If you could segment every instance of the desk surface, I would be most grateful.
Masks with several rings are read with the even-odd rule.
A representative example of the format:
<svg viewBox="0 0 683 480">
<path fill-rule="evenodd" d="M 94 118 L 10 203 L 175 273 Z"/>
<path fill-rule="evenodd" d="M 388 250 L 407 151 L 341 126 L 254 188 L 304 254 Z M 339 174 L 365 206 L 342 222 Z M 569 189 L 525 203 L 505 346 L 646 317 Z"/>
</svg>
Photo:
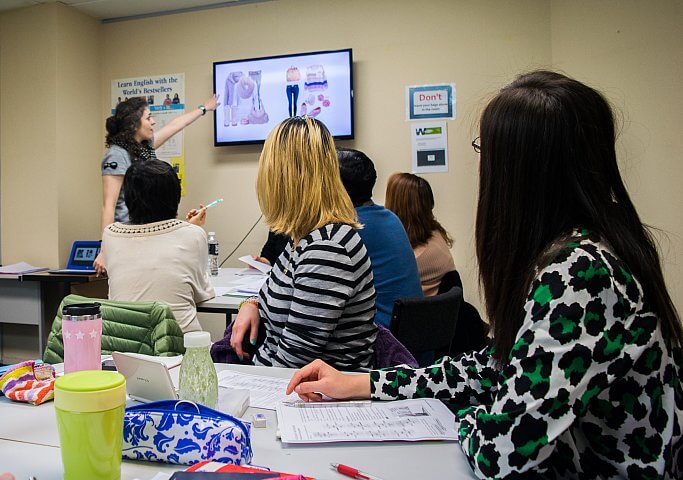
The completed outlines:
<svg viewBox="0 0 683 480">
<path fill-rule="evenodd" d="M 217 296 L 212 299 L 197 304 L 197 310 L 201 312 L 209 312 L 236 313 L 239 304 L 245 297 L 223 296 Z M 218 277 L 210 277 L 213 287 L 226 287 L 233 286 L 237 281 L 245 279 L 237 273 L 244 271 L 243 268 L 220 268 Z"/>
<path fill-rule="evenodd" d="M 329 469 L 330 462 L 348 464 L 386 480 L 398 479 L 431 478 L 468 479 L 475 478 L 457 442 L 369 442 L 301 445 L 282 444 L 275 436 L 277 419 L 274 411 L 249 408 L 244 417 L 248 419 L 257 411 L 266 415 L 268 427 L 264 429 L 252 429 L 253 464 L 267 466 L 275 470 L 306 474 L 321 479 L 336 480 L 349 479 Z M 58 479 L 62 477 L 59 441 L 54 411 L 54 402 L 49 402 L 38 407 L 11 402 L 4 397 L 0 397 L 0 471 L 12 471 L 19 480 L 32 475 L 41 480 Z M 158 472 L 181 471 L 183 467 L 143 462 L 123 461 L 121 479 L 149 480 Z M 216 364 L 217 370 L 227 369 L 289 379 L 294 370 L 288 369 L 248 366 Z"/>
</svg>

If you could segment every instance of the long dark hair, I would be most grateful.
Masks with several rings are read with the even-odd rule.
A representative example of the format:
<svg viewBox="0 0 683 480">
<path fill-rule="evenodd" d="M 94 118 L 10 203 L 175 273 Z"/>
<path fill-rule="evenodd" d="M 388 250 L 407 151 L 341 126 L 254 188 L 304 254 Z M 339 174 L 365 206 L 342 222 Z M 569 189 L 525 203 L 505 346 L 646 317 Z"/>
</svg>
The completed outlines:
<svg viewBox="0 0 683 480">
<path fill-rule="evenodd" d="M 385 198 L 385 207 L 395 213 L 402 222 L 413 248 L 426 244 L 435 231 L 441 235 L 449 247 L 453 245 L 453 240 L 445 229 L 436 219 L 433 213 L 433 209 L 435 205 L 434 197 L 430 184 L 424 179 L 414 174 L 398 172 L 391 175 L 388 180 Z"/>
<path fill-rule="evenodd" d="M 140 121 L 145 109 L 149 106 L 147 100 L 143 97 L 133 97 L 128 100 L 118 103 L 114 115 L 107 118 L 105 126 L 107 131 L 105 146 L 110 147 L 113 145 L 119 146 L 127 151 L 131 157 L 132 162 L 146 156 L 152 146 L 146 141 L 139 143 L 134 139 L 134 135 L 137 129 L 140 125 Z"/>
<path fill-rule="evenodd" d="M 652 306 L 675 345 L 682 345 L 683 334 L 677 312 L 666 289 L 659 258 L 653 238 L 640 219 L 622 181 L 616 160 L 614 119 L 610 106 L 600 93 L 577 81 L 555 72 L 537 71 L 520 76 L 503 90 L 487 105 L 482 115 L 480 129 L 481 145 L 479 198 L 476 222 L 476 250 L 487 313 L 493 329 L 494 357 L 501 363 L 506 363 L 516 335 L 523 321 L 523 304 L 536 270 L 551 260 L 549 250 L 556 241 L 579 225 L 592 230 L 611 246 L 617 256 L 626 263 L 643 287 L 645 298 Z"/>
</svg>

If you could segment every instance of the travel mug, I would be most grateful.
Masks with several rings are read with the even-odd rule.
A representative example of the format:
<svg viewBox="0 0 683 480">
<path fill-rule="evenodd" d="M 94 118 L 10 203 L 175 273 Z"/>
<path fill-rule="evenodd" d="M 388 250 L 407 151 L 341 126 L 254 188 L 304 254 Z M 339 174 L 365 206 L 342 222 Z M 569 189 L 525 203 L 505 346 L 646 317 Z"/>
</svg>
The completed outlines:
<svg viewBox="0 0 683 480">
<path fill-rule="evenodd" d="M 80 371 L 58 377 L 55 382 L 55 407 L 65 479 L 86 479 L 119 480 L 120 475 L 122 452 L 123 420 L 126 396 L 125 378 L 116 371 Z"/>
<path fill-rule="evenodd" d="M 101 370 L 101 344 L 102 322 L 99 303 L 83 303 L 64 306 L 62 314 L 62 334 L 64 349 L 64 374 L 83 370 Z"/>
</svg>

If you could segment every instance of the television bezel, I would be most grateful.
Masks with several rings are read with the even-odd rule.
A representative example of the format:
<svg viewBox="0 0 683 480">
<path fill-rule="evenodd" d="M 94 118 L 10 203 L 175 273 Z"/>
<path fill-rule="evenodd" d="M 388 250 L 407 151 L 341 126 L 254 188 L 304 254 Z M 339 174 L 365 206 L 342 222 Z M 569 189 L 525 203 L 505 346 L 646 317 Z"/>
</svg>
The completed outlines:
<svg viewBox="0 0 683 480">
<path fill-rule="evenodd" d="M 281 58 L 294 57 L 300 57 L 325 54 L 348 52 L 349 70 L 349 81 L 350 89 L 349 93 L 350 99 L 350 134 L 346 135 L 333 135 L 334 140 L 349 140 L 355 138 L 354 99 L 353 76 L 353 59 L 352 48 L 346 48 L 344 49 L 332 50 L 278 55 L 214 62 L 212 74 L 213 78 L 213 91 L 217 93 L 216 78 L 216 70 L 217 66 L 226 64 L 268 60 Z M 213 121 L 213 133 L 214 147 L 245 145 L 256 145 L 265 143 L 265 138 L 261 140 L 248 140 L 226 141 L 218 142 L 217 139 L 218 129 L 216 112 L 214 110 Z"/>
</svg>

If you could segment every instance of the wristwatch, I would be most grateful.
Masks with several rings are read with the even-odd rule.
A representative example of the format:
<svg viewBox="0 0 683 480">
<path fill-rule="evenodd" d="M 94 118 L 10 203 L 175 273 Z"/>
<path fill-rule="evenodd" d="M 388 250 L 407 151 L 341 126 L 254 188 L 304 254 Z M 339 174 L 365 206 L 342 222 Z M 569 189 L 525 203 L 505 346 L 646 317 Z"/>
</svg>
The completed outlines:
<svg viewBox="0 0 683 480">
<path fill-rule="evenodd" d="M 205 106 L 203 105 L 199 105 L 198 107 L 202 113 L 202 115 L 205 115 L 207 110 Z"/>
</svg>

